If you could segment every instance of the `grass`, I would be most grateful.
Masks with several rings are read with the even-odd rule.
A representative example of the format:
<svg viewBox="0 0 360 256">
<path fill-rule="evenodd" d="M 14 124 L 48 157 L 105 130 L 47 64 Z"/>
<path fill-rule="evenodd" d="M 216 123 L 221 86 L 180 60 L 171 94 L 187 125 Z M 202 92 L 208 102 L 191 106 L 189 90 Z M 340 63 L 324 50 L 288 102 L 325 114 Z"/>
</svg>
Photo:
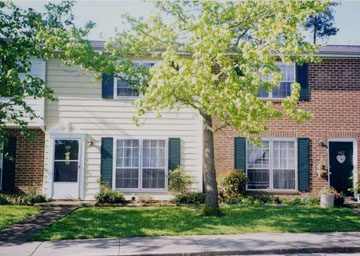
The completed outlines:
<svg viewBox="0 0 360 256">
<path fill-rule="evenodd" d="M 191 235 L 247 233 L 258 232 L 319 232 L 342 231 L 360 231 L 360 217 L 347 208 L 328 208 L 297 206 L 283 206 L 279 207 L 267 206 L 225 206 L 221 208 L 226 216 L 220 218 L 214 217 L 206 217 L 201 215 L 202 207 L 126 207 L 116 208 L 112 207 L 94 208 L 81 208 L 53 224 L 41 232 L 34 235 L 30 240 L 50 240 L 73 239 L 100 238 L 122 237 Z"/>
<path fill-rule="evenodd" d="M 1 230 L 18 222 L 40 211 L 41 207 L 26 206 L 6 205 L 0 205 L 0 230 Z"/>
</svg>

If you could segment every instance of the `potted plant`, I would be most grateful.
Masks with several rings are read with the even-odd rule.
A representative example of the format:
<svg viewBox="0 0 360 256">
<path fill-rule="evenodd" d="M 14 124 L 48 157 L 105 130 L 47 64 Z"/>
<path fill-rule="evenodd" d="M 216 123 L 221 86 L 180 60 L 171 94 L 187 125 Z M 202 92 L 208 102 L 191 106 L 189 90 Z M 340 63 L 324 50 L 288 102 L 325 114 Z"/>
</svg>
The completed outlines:
<svg viewBox="0 0 360 256">
<path fill-rule="evenodd" d="M 336 192 L 336 190 L 332 187 L 324 187 L 320 192 L 320 206 L 323 207 L 334 207 L 334 200 Z"/>
<path fill-rule="evenodd" d="M 348 191 L 353 192 L 355 195 L 356 200 L 357 198 L 357 202 L 360 202 L 360 183 L 358 180 L 356 183 L 355 181 L 354 187 L 348 189 Z M 354 176 L 350 177 L 350 179 L 352 182 L 354 178 L 352 177 Z M 358 176 L 360 174 L 359 172 Z"/>
<path fill-rule="evenodd" d="M 356 182 L 354 185 L 354 187 L 349 189 L 349 191 L 354 192 L 355 194 L 355 196 L 357 200 L 357 202 L 360 202 L 360 182 Z"/>
</svg>

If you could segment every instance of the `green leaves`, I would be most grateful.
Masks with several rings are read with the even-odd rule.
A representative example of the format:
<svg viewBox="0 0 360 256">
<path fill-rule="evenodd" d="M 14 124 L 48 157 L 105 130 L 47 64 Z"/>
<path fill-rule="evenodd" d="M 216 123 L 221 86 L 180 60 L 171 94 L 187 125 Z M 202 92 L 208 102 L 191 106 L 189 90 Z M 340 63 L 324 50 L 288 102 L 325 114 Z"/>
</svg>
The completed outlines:
<svg viewBox="0 0 360 256">
<path fill-rule="evenodd" d="M 71 1 L 64 1 L 57 4 L 50 3 L 45 6 L 46 12 L 40 13 L 32 9 L 21 9 L 11 2 L 0 2 L 0 96 L 7 99 L 0 102 L 0 142 L 6 141 L 6 129 L 7 123 L 18 125 L 25 134 L 31 136 L 30 131 L 26 129 L 28 124 L 27 119 L 33 120 L 41 117 L 26 104 L 25 97 L 54 99 L 52 90 L 44 86 L 46 82 L 39 78 L 28 75 L 31 68 L 30 58 L 33 57 L 42 59 L 59 58 L 67 65 L 80 65 L 87 70 L 91 71 L 109 73 L 114 70 L 113 59 L 103 54 L 103 52 L 95 52 L 92 48 L 88 40 L 83 39 L 89 32 L 94 25 L 91 21 L 83 28 L 73 25 L 74 15 L 70 12 L 75 2 Z"/>
<path fill-rule="evenodd" d="M 299 25 L 305 23 L 308 16 L 323 11 L 329 3 L 317 1 L 287 1 L 272 0 L 270 1 L 246 1 L 222 3 L 215 1 L 202 1 L 194 3 L 169 1 L 158 3 L 159 13 L 148 19 L 136 19 L 129 16 L 124 17 L 133 25 L 131 31 L 119 33 L 114 41 L 122 46 L 122 56 L 142 57 L 145 50 L 148 57 L 158 58 L 160 52 L 162 60 L 150 70 L 144 96 L 134 103 L 138 110 L 138 118 L 148 112 L 159 112 L 163 109 L 177 109 L 180 105 L 190 107 L 196 110 L 204 117 L 211 117 L 217 120 L 215 130 L 219 130 L 229 125 L 247 137 L 258 135 L 267 130 L 267 120 L 286 117 L 300 123 L 304 120 L 311 118 L 310 114 L 297 108 L 300 87 L 296 82 L 292 86 L 292 94 L 279 105 L 256 97 L 262 87 L 269 91 L 279 86 L 282 76 L 275 62 L 294 63 L 317 60 L 312 53 L 318 48 L 305 40 Z M 272 75 L 270 81 L 263 81 L 261 74 Z M 166 15 L 171 16 L 163 20 Z"/>
</svg>

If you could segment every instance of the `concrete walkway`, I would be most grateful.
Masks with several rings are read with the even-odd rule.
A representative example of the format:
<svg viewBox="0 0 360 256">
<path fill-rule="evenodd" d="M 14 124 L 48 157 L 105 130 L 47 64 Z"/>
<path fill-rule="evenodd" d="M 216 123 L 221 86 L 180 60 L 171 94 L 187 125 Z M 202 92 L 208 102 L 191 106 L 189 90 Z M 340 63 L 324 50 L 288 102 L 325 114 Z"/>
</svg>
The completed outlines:
<svg viewBox="0 0 360 256">
<path fill-rule="evenodd" d="M 38 232 L 42 229 L 68 214 L 78 207 L 70 206 L 68 207 L 48 207 L 36 214 L 27 218 L 22 221 L 15 224 L 7 228 L 0 231 L 0 246 L 12 244 L 22 244 L 27 241 L 30 236 Z M 0 255 L 2 253 L 0 249 Z"/>
<path fill-rule="evenodd" d="M 360 232 L 335 232 L 333 233 L 292 233 L 270 234 L 250 234 L 228 235 L 200 236 L 185 236 L 142 238 L 106 239 L 72 240 L 24 243 L 16 245 L 12 244 L 4 244 L 0 246 L 0 256 L 16 256 L 20 255 L 25 256 L 58 256 L 63 255 L 70 256 L 86 256 L 145 255 L 211 255 L 280 254 L 319 253 L 353 253 L 360 252 Z"/>
</svg>

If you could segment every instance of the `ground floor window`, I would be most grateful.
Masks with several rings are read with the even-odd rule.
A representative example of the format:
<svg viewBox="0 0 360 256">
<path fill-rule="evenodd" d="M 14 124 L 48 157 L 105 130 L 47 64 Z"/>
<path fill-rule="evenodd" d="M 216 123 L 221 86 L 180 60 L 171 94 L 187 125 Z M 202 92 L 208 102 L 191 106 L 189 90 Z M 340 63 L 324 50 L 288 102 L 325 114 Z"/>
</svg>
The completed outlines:
<svg viewBox="0 0 360 256">
<path fill-rule="evenodd" d="M 116 188 L 127 190 L 146 189 L 153 189 L 157 190 L 166 188 L 166 174 L 167 170 L 166 165 L 166 140 L 136 139 L 118 139 L 116 142 L 116 162 L 115 185 Z"/>
<path fill-rule="evenodd" d="M 295 140 L 289 139 L 263 139 L 260 147 L 247 142 L 247 173 L 249 178 L 248 189 L 252 189 L 257 190 L 261 189 L 270 190 L 272 189 L 277 190 L 294 190 L 296 185 L 296 170 L 295 166 L 296 162 L 295 155 Z"/>
</svg>

